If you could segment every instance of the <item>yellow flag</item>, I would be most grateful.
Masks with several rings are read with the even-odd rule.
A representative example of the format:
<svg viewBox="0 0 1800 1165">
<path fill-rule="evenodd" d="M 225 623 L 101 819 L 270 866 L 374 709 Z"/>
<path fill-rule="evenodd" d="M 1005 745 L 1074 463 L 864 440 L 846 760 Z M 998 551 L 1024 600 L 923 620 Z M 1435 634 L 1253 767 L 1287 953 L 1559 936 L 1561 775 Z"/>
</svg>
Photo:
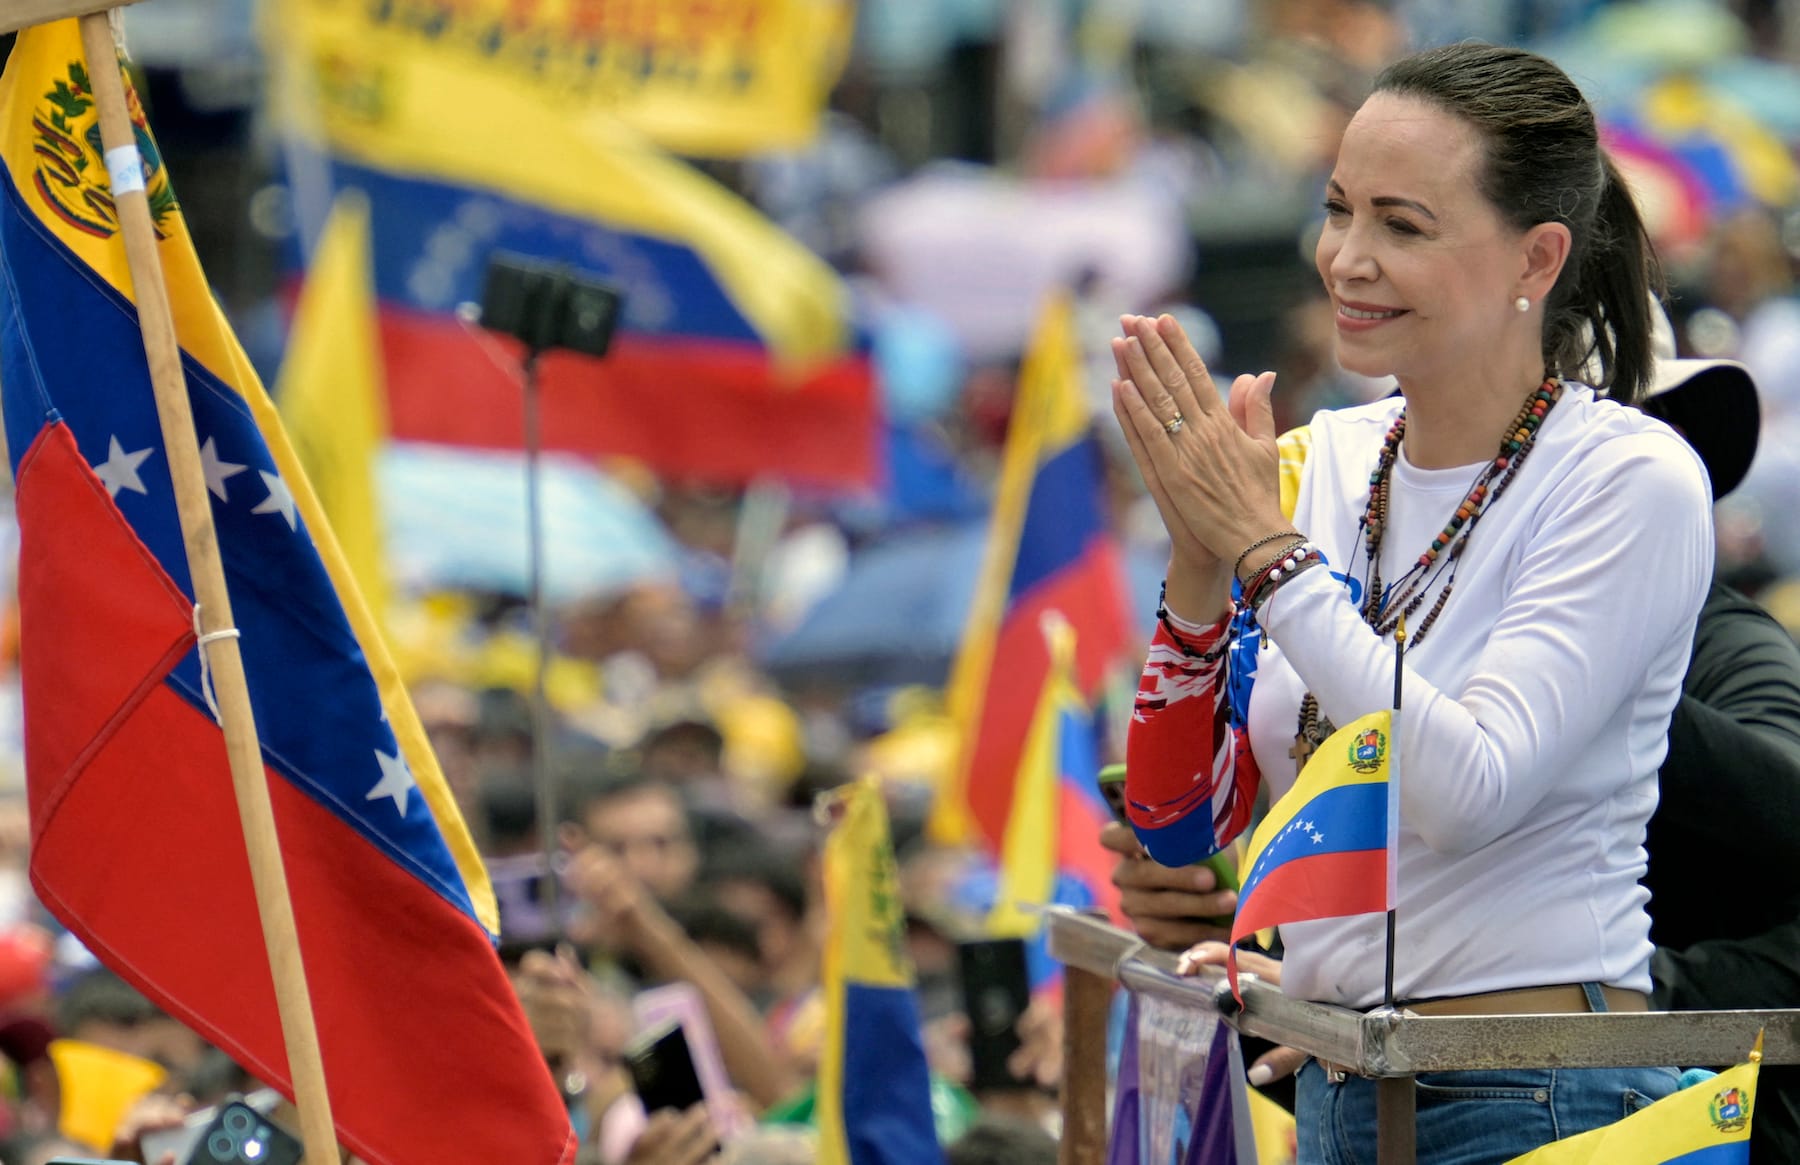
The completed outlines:
<svg viewBox="0 0 1800 1165">
<path fill-rule="evenodd" d="M 1257 1165 L 1294 1165 L 1296 1158 L 1296 1121 L 1294 1115 L 1256 1089 L 1251 1088 L 1248 1092 L 1250 1114 L 1257 1153 Z"/>
<path fill-rule="evenodd" d="M 162 1084 L 168 1073 L 157 1063 L 121 1051 L 80 1040 L 58 1039 L 49 1043 L 48 1050 L 62 1091 L 58 1130 L 66 1137 L 95 1149 L 110 1149 L 115 1130 L 129 1109 L 139 1100 Z"/>
<path fill-rule="evenodd" d="M 822 990 L 826 1008 L 826 1034 L 819 1068 L 816 1111 L 819 1140 L 817 1160 L 825 1165 L 936 1165 L 942 1161 L 932 1117 L 931 1090 L 905 946 L 904 914 L 882 792 L 875 779 L 865 778 L 829 796 L 840 817 L 824 847 L 824 877 L 829 921 Z"/>
<path fill-rule="evenodd" d="M 277 389 L 277 403 L 287 431 L 367 605 L 379 622 L 387 618 L 390 597 L 376 484 L 376 458 L 388 431 L 371 267 L 368 205 L 361 194 L 352 191 L 339 197 L 323 233 L 302 291 Z"/>
<path fill-rule="evenodd" d="M 682 155 L 722 157 L 805 148 L 815 139 L 825 102 L 848 57 L 855 6 L 846 0 L 406 0 L 384 3 L 351 3 L 344 0 L 281 0 L 273 6 L 293 49 L 306 57 L 324 97 L 350 116 L 368 124 L 399 122 L 395 97 L 427 78 L 455 77 L 458 82 L 433 94 L 440 114 L 450 126 L 498 89 L 513 92 L 545 118 L 608 116 Z"/>
</svg>

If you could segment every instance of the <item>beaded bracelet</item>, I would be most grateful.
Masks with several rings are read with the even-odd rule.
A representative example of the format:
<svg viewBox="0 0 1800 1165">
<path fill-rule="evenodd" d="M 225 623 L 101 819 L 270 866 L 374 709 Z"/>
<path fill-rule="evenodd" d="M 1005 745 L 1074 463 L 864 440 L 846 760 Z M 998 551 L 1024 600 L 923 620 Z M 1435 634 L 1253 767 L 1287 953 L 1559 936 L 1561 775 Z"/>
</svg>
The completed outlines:
<svg viewBox="0 0 1800 1165">
<path fill-rule="evenodd" d="M 1273 564 L 1249 586 L 1245 588 L 1244 602 L 1255 613 L 1259 613 L 1270 596 L 1285 582 L 1307 569 L 1322 564 L 1326 561 L 1323 552 L 1309 542 L 1293 548 L 1288 556 Z"/>
<path fill-rule="evenodd" d="M 1258 579 L 1273 567 L 1298 549 L 1312 546 L 1305 536 L 1289 530 L 1286 536 L 1293 540 L 1247 575 L 1238 575 L 1239 579 L 1247 588 L 1249 584 L 1246 580 Z"/>
<path fill-rule="evenodd" d="M 1244 559 L 1253 551 L 1267 544 L 1287 538 L 1304 538 L 1295 530 L 1283 530 L 1260 538 L 1248 545 L 1240 554 L 1235 561 L 1233 571 L 1234 575 L 1241 577 L 1241 570 Z"/>
<path fill-rule="evenodd" d="M 1222 658 L 1228 646 L 1228 638 L 1221 635 L 1218 645 L 1211 651 L 1196 650 L 1188 643 L 1182 630 L 1176 626 L 1166 603 L 1167 579 L 1160 586 L 1156 617 L 1170 638 L 1186 657 L 1205 663 L 1215 662 Z"/>
</svg>

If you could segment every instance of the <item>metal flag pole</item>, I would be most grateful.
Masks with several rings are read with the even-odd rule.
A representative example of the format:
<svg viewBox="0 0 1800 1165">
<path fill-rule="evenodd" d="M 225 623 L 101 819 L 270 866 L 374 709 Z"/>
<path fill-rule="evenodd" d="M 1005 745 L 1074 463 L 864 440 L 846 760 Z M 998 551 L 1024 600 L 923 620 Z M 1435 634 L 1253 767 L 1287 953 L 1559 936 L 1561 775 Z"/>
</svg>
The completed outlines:
<svg viewBox="0 0 1800 1165">
<path fill-rule="evenodd" d="M 179 348 L 142 175 L 142 164 L 125 96 L 118 53 L 107 13 L 82 15 L 80 25 L 123 240 L 197 604 L 198 644 L 212 676 L 271 970 L 308 1165 L 337 1165 L 339 1158 L 321 1056 L 267 780 L 231 608 Z"/>
<path fill-rule="evenodd" d="M 1384 1006 L 1391 1015 L 1395 1005 L 1395 968 L 1400 781 L 1401 777 L 1401 713 L 1406 631 L 1403 613 L 1396 629 L 1394 691 L 1390 721 L 1389 766 L 1387 788 L 1387 902 L 1384 989 Z M 1416 1114 L 1417 1098 L 1413 1076 L 1381 1077 L 1377 1082 L 1377 1160 L 1382 1163 L 1416 1161 Z"/>
<path fill-rule="evenodd" d="M 1385 952 L 1384 1005 L 1391 1009 L 1395 1004 L 1395 960 L 1397 905 L 1397 877 L 1401 765 L 1401 716 L 1404 661 L 1407 637 L 1403 613 L 1396 629 L 1394 687 L 1390 727 L 1389 764 L 1386 801 L 1387 819 L 1386 899 L 1387 903 Z"/>
</svg>

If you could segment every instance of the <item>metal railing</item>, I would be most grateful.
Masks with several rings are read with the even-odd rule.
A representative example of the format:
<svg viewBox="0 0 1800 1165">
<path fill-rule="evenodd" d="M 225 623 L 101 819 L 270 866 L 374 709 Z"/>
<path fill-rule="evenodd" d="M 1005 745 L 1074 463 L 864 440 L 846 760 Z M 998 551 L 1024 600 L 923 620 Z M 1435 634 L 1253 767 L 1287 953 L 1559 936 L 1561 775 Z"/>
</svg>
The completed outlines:
<svg viewBox="0 0 1800 1165">
<path fill-rule="evenodd" d="M 1762 1031 L 1764 1064 L 1800 1064 L 1800 1009 L 1448 1017 L 1379 1010 L 1372 1013 L 1288 998 L 1275 986 L 1241 974 L 1242 1009 L 1231 996 L 1221 969 L 1209 967 L 1193 978 L 1174 975 L 1175 956 L 1148 947 L 1135 936 L 1085 914 L 1055 908 L 1048 917 L 1050 953 L 1068 968 L 1065 1001 L 1064 1165 L 1104 1160 L 1106 1145 L 1104 1032 L 1112 980 L 1137 992 L 1219 1012 L 1237 1031 L 1299 1049 L 1318 1059 L 1378 1080 L 1379 1165 L 1414 1165 L 1414 1075 L 1427 1072 L 1525 1067 L 1583 1068 L 1739 1063 Z"/>
</svg>

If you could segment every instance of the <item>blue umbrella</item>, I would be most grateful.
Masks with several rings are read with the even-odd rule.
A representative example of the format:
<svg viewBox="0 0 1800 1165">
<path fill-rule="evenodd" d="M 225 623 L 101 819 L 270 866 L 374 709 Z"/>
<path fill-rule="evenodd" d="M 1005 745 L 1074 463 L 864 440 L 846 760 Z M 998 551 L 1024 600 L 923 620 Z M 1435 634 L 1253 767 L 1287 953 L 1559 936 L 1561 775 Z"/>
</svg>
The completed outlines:
<svg viewBox="0 0 1800 1165">
<path fill-rule="evenodd" d="M 839 587 L 816 604 L 795 628 L 767 645 L 762 653 L 762 665 L 783 682 L 860 687 L 945 683 L 963 636 L 982 560 L 986 522 L 900 532 L 855 553 Z M 1147 643 L 1154 620 L 1155 599 L 1167 560 L 1167 547 L 1126 551 L 1125 568 L 1137 623 Z"/>
<path fill-rule="evenodd" d="M 785 682 L 862 686 L 944 683 L 960 640 L 973 598 L 986 533 L 985 522 L 952 527 L 905 531 L 855 553 L 839 587 L 819 601 L 797 626 L 765 647 L 762 662 L 772 674 Z"/>
<path fill-rule="evenodd" d="M 416 443 L 393 443 L 381 456 L 378 474 L 390 559 L 400 584 L 413 589 L 455 588 L 523 595 L 527 592 L 528 561 L 525 460 L 516 452 L 481 451 Z M 583 459 L 548 453 L 542 460 L 541 494 L 545 535 L 545 597 L 556 602 L 615 593 L 636 583 L 676 577 L 679 549 L 657 518 L 635 495 Z"/>
</svg>

